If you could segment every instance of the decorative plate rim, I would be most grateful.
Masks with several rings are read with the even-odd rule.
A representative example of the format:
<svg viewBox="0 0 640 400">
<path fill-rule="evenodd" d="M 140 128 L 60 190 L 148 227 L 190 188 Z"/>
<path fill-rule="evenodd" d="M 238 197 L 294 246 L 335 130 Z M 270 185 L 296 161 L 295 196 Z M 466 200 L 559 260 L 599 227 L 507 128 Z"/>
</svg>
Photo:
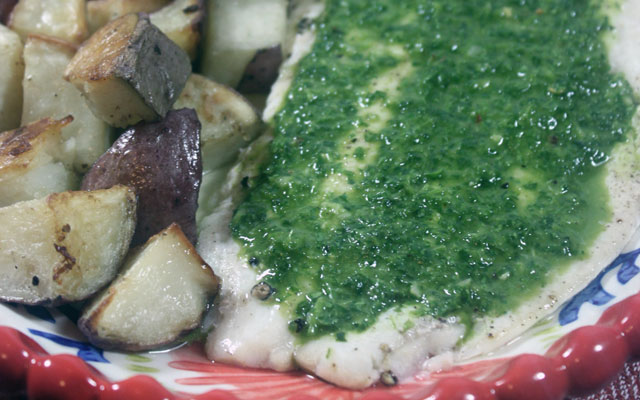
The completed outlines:
<svg viewBox="0 0 640 400">
<path fill-rule="evenodd" d="M 437 400 L 456 398 L 471 394 L 478 399 L 561 399 L 568 395 L 581 395 L 595 391 L 616 376 L 630 357 L 640 355 L 640 292 L 606 309 L 595 324 L 577 328 L 557 339 L 544 355 L 522 354 L 512 357 L 481 361 L 457 367 L 440 375 L 436 383 L 413 393 L 422 399 Z M 218 389 L 197 395 L 171 392 L 155 379 L 147 375 L 140 374 L 121 381 L 111 381 L 95 368 L 77 356 L 68 354 L 49 354 L 36 341 L 13 327 L 0 324 L 0 376 L 7 378 L 0 382 L 0 395 L 26 394 L 29 399 L 48 399 L 63 398 L 72 391 L 76 399 L 87 398 L 111 399 L 120 398 L 137 398 L 181 400 L 191 399 L 195 400 L 242 399 L 228 390 Z M 360 392 L 354 392 L 354 397 L 364 400 L 405 398 L 400 394 L 405 383 L 396 387 L 382 388 L 376 387 Z M 287 399 L 320 399 L 310 394 L 288 396 Z"/>
<path fill-rule="evenodd" d="M 438 371 L 421 371 L 412 379 L 390 386 L 378 385 L 359 392 L 340 388 L 308 375 L 304 371 L 279 372 L 226 365 L 207 360 L 195 345 L 182 347 L 164 354 L 151 355 L 104 352 L 85 341 L 74 339 L 78 310 L 68 306 L 53 309 L 14 305 L 0 307 L 0 316 L 4 316 L 0 328 L 0 396 L 25 396 L 31 399 L 66 399 L 71 392 L 76 399 L 106 399 L 133 398 L 183 400 L 269 400 L 276 399 L 299 400 L 337 399 L 344 400 L 437 400 L 470 398 L 491 400 L 530 399 L 564 399 L 566 395 L 582 395 L 594 392 L 616 376 L 629 358 L 640 356 L 640 265 L 640 230 L 623 252 L 608 265 L 583 289 L 497 353 L 488 353 L 478 359 Z M 55 333 L 49 329 L 49 323 L 56 327 Z M 66 354 L 71 348 L 76 355 Z"/>
</svg>

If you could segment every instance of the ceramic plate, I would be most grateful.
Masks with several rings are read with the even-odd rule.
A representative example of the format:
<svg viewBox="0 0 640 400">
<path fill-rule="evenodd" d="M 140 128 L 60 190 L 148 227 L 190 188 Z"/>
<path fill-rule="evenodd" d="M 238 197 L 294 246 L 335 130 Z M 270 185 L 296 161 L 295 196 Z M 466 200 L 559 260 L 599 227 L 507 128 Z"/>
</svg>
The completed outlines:
<svg viewBox="0 0 640 400">
<path fill-rule="evenodd" d="M 630 356 L 640 354 L 640 247 L 640 240 L 637 234 L 628 247 L 584 289 L 553 313 L 540 321 L 525 334 L 495 352 L 445 371 L 423 371 L 411 380 L 392 387 L 376 387 L 357 392 L 341 389 L 300 372 L 283 373 L 234 367 L 207 361 L 199 344 L 193 344 L 159 352 L 128 354 L 103 351 L 89 344 L 75 327 L 76 310 L 68 306 L 53 309 L 0 303 L 0 378 L 0 393 L 26 389 L 33 398 L 52 398 L 56 396 L 80 398 L 79 388 L 86 388 L 87 398 L 99 394 L 101 398 L 130 398 L 141 395 L 145 398 L 247 399 L 448 399 L 455 395 L 474 394 L 477 399 L 547 399 L 562 398 L 567 394 L 583 394 L 595 390 L 615 375 Z"/>
</svg>

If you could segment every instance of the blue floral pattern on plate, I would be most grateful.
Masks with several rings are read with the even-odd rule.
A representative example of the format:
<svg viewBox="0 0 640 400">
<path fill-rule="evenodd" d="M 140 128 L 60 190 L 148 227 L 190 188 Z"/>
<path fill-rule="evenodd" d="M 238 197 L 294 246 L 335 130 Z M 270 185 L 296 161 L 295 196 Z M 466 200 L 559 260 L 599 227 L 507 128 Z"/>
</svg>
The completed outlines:
<svg viewBox="0 0 640 400">
<path fill-rule="evenodd" d="M 53 354 L 64 353 L 72 353 L 84 360 L 92 363 L 102 373 L 114 379 L 120 380 L 140 373 L 151 374 L 169 389 L 190 393 L 193 383 L 183 384 L 177 376 L 184 378 L 185 371 L 181 368 L 179 373 L 171 364 L 175 357 L 163 351 L 140 355 L 126 355 L 102 350 L 81 339 L 75 326 L 79 315 L 79 310 L 75 304 L 52 308 L 25 306 L 3 302 L 0 306 L 0 319 L 4 319 L 6 324 L 25 332 Z M 640 262 L 640 241 L 637 241 L 635 250 L 619 255 L 613 262 L 603 269 L 590 284 L 549 316 L 539 321 L 530 331 L 516 340 L 513 347 L 505 346 L 505 353 L 498 357 L 511 356 L 523 353 L 544 354 L 551 344 L 563 335 L 579 326 L 593 324 L 598 316 L 611 304 L 637 292 L 640 288 L 640 279 L 631 279 L 639 275 L 640 267 L 635 264 Z M 201 371 L 191 371 L 191 377 L 197 380 L 201 375 Z M 211 385 L 211 383 L 194 383 L 197 385 Z"/>
<path fill-rule="evenodd" d="M 625 284 L 640 272 L 640 268 L 634 264 L 640 255 L 640 248 L 630 252 L 619 255 L 616 259 L 600 272 L 596 278 L 586 287 L 565 304 L 560 311 L 558 318 L 561 327 L 577 320 L 580 308 L 585 303 L 590 303 L 597 306 L 601 306 L 606 304 L 617 296 L 608 292 L 603 287 L 602 280 L 607 273 L 620 266 L 620 268 L 617 274 L 617 279 L 620 284 Z"/>
<path fill-rule="evenodd" d="M 45 338 L 58 344 L 64 346 L 78 349 L 77 356 L 86 361 L 89 361 L 105 363 L 110 363 L 103 355 L 103 350 L 95 347 L 87 342 L 82 342 L 60 336 L 55 334 L 34 329 L 29 329 L 29 332 L 33 335 Z"/>
</svg>

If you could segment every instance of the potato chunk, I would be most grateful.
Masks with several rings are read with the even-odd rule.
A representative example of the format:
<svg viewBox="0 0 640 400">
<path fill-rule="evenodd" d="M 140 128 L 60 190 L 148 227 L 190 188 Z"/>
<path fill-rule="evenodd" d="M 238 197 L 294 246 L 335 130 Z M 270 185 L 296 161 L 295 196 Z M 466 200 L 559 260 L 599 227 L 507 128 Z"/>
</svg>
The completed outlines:
<svg viewBox="0 0 640 400">
<path fill-rule="evenodd" d="M 0 198 L 0 208 L 18 202 L 42 197 L 52 193 L 73 189 L 77 184 L 77 176 L 67 168 L 59 158 L 61 151 L 61 130 L 73 121 L 71 116 L 58 120 L 46 118 L 38 121 L 19 129 L 0 133 Z"/>
<path fill-rule="evenodd" d="M 124 127 L 143 121 L 154 121 L 164 117 L 180 94 L 191 71 L 190 60 L 185 53 L 150 22 L 148 17 L 142 14 L 129 14 L 111 22 L 96 32 L 79 50 L 69 64 L 65 72 L 65 78 L 75 85 L 85 96 L 94 114 L 113 126 Z"/>
<path fill-rule="evenodd" d="M 200 220 L 203 215 L 208 215 L 217 205 L 220 199 L 217 194 L 226 182 L 227 173 L 242 148 L 247 146 L 251 141 L 263 131 L 264 125 L 258 113 L 246 99 L 229 87 L 212 81 L 198 74 L 192 74 L 189 79 L 180 97 L 176 103 L 176 107 L 194 108 L 202 125 L 201 140 L 203 173 L 196 220 Z"/>
<path fill-rule="evenodd" d="M 90 32 L 93 33 L 112 20 L 127 14 L 132 13 L 144 12 L 149 13 L 158 10 L 170 2 L 170 0 L 91 0 L 87 2 L 87 18 Z"/>
<path fill-rule="evenodd" d="M 142 249 L 134 252 L 127 259 L 123 273 L 102 293 L 85 310 L 78 322 L 80 329 L 93 344 L 102 348 L 135 351 L 147 350 L 172 343 L 189 331 L 199 326 L 202 317 L 219 287 L 219 281 L 210 268 L 202 259 L 177 225 L 173 225 L 151 238 Z"/>
<path fill-rule="evenodd" d="M 110 129 L 108 125 L 93 114 L 77 89 L 63 78 L 65 68 L 76 52 L 76 45 L 55 38 L 37 35 L 30 35 L 27 39 L 24 50 L 25 76 L 23 81 L 24 101 L 22 120 L 22 126 L 45 117 L 60 118 L 71 114 L 75 118 L 70 124 L 62 129 L 62 138 L 64 142 L 62 158 L 68 163 L 72 164 L 77 172 L 85 172 L 110 145 Z"/>
<path fill-rule="evenodd" d="M 202 35 L 202 23 L 204 19 L 205 11 L 205 7 L 204 0 L 176 0 L 162 9 L 150 14 L 150 20 L 155 25 L 173 41 L 188 54 L 191 60 L 195 59 L 196 55 L 196 51 Z"/>
<path fill-rule="evenodd" d="M 0 132 L 19 127 L 22 107 L 23 92 L 20 84 L 24 73 L 24 63 L 22 58 L 23 46 L 21 39 L 17 34 L 4 26 L 0 24 L 0 54 L 3 54 L 0 58 Z"/>
<path fill-rule="evenodd" d="M 122 185 L 110 189 L 92 192 L 68 192 L 53 194 L 45 198 L 18 203 L 0 210 L 0 299 L 27 304 L 57 304 L 85 299 L 100 289 L 114 278 L 128 248 L 135 224 L 135 194 Z"/>
<path fill-rule="evenodd" d="M 78 44 L 84 41 L 88 36 L 88 29 L 86 20 L 85 5 L 85 0 L 20 0 L 15 6 L 11 14 L 9 21 L 9 27 L 20 34 L 24 41 L 28 34 L 35 33 L 52 36 Z"/>
<path fill-rule="evenodd" d="M 211 170 L 219 167 L 235 159 L 240 148 L 245 147 L 263 130 L 264 126 L 260 117 L 255 109 L 245 98 L 229 87 L 210 80 L 201 75 L 192 74 L 175 105 L 176 108 L 194 108 L 202 125 L 201 138 L 203 165 L 204 170 Z"/>
<path fill-rule="evenodd" d="M 184 109 L 169 112 L 166 118 L 160 122 L 148 124 L 140 124 L 128 130 L 120 136 L 110 149 L 99 159 L 85 177 L 82 186 L 83 190 L 91 190 L 107 188 L 117 184 L 123 184 L 134 187 L 139 198 L 138 223 L 133 243 L 140 244 L 172 223 L 178 223 L 192 242 L 196 241 L 196 233 L 195 216 L 202 173 L 200 146 L 200 124 L 194 110 Z"/>
<path fill-rule="evenodd" d="M 196 57 L 196 49 L 201 38 L 202 22 L 204 18 L 205 10 L 204 0 L 147 0 L 94 0 L 87 3 L 87 9 L 90 31 L 94 32 L 112 20 L 130 13 L 145 12 L 150 14 L 151 22 L 187 53 L 192 60 Z"/>
<path fill-rule="evenodd" d="M 287 14 L 287 0 L 249 0 L 241 1 L 211 0 L 209 6 L 210 14 L 207 23 L 202 64 L 202 73 L 209 78 L 232 87 L 236 87 L 242 78 L 246 67 L 254 58 L 257 52 L 263 49 L 269 49 L 280 45 L 285 41 Z M 271 77 L 272 72 L 268 71 L 263 74 Z"/>
</svg>

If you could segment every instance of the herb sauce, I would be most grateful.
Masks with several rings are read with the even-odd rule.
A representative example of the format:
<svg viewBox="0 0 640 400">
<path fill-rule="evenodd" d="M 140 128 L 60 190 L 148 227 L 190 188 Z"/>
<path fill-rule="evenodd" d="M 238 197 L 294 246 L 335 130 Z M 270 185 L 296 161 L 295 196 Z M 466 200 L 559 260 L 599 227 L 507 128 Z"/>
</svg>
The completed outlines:
<svg viewBox="0 0 640 400">
<path fill-rule="evenodd" d="M 602 36 L 610 27 L 596 5 L 584 0 L 552 1 L 406 0 L 328 1 L 324 17 L 317 24 L 317 36 L 312 52 L 302 60 L 284 106 L 272 122 L 275 134 L 269 159 L 234 215 L 230 228 L 253 266 L 276 291 L 268 301 L 284 304 L 292 329 L 302 341 L 330 333 L 341 341 L 349 331 L 361 331 L 372 325 L 380 313 L 397 306 L 416 305 L 416 315 L 455 316 L 468 323 L 476 316 L 501 314 L 513 308 L 553 278 L 553 271 L 584 255 L 610 215 L 604 179 L 606 164 L 615 144 L 626 140 L 635 106 L 630 87 L 620 76 L 611 75 Z"/>
</svg>

